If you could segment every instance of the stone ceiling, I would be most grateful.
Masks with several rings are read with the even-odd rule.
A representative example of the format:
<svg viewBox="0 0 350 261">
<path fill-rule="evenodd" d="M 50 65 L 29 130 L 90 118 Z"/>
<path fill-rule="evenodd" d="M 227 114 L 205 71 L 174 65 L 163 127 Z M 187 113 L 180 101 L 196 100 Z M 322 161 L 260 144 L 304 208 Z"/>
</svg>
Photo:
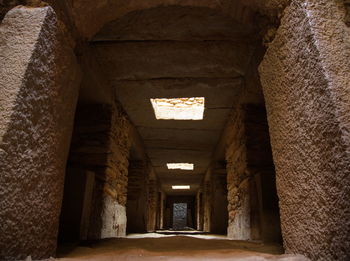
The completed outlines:
<svg viewBox="0 0 350 261">
<path fill-rule="evenodd" d="M 237 103 L 239 94 L 244 84 L 244 78 L 253 50 L 254 39 L 250 37 L 253 33 L 252 28 L 241 25 L 231 18 L 223 16 L 208 8 L 193 8 L 174 6 L 172 7 L 160 7 L 142 11 L 136 11 L 105 25 L 91 43 L 93 53 L 115 91 L 118 98 L 143 139 L 147 153 L 164 190 L 169 194 L 173 194 L 170 185 L 191 185 L 191 194 L 197 190 L 207 169 L 211 162 L 213 152 L 218 142 L 232 107 Z M 156 120 L 150 98 L 180 98 L 183 97 L 205 97 L 204 119 L 200 121 Z M 171 162 L 186 162 L 195 164 L 195 171 L 168 170 L 165 164 Z"/>
</svg>

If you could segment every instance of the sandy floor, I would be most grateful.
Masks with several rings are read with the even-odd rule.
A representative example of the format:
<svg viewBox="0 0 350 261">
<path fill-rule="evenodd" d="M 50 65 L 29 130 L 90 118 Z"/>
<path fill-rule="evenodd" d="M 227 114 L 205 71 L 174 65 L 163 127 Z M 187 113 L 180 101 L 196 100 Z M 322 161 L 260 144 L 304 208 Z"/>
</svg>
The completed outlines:
<svg viewBox="0 0 350 261">
<path fill-rule="evenodd" d="M 110 239 L 103 240 L 86 246 L 72 247 L 62 247 L 59 252 L 60 261 L 96 260 L 101 261 L 152 260 L 169 260 L 173 261 L 182 260 L 236 260 L 257 261 L 264 260 L 303 261 L 308 260 L 300 256 L 281 255 L 284 250 L 278 245 L 266 245 L 256 242 L 250 242 L 227 240 L 224 236 L 206 235 L 165 235 L 152 233 L 150 234 L 134 234 L 130 235 L 126 238 Z"/>
</svg>

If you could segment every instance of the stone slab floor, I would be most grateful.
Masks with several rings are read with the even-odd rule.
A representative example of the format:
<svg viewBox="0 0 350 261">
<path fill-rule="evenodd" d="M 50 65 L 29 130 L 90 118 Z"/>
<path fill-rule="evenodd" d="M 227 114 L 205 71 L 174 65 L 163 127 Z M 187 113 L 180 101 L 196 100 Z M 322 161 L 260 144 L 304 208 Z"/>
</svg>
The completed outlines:
<svg viewBox="0 0 350 261">
<path fill-rule="evenodd" d="M 126 238 L 108 239 L 88 244 L 85 246 L 72 247 L 66 246 L 60 248 L 58 261 L 70 261 L 91 260 L 102 261 L 153 260 L 169 260 L 173 261 L 184 260 L 234 260 L 259 261 L 266 260 L 301 261 L 309 260 L 304 257 L 293 255 L 282 255 L 283 251 L 282 247 L 278 245 L 268 245 L 257 242 L 250 242 L 227 240 L 224 236 L 206 235 L 190 235 L 172 236 L 153 233 L 147 234 L 131 234 Z"/>
</svg>

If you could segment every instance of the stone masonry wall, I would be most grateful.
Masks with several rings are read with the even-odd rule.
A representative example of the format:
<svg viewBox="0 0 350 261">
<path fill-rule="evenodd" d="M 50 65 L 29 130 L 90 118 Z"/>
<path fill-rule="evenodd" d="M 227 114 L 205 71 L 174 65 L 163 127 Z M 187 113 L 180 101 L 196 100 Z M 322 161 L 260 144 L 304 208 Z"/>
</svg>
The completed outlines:
<svg viewBox="0 0 350 261">
<path fill-rule="evenodd" d="M 260 72 L 266 103 L 274 161 L 276 169 L 277 188 L 280 201 L 281 222 L 284 246 L 288 252 L 304 254 L 314 260 L 350 260 L 350 254 L 350 168 L 350 142 L 350 122 L 349 118 L 350 106 L 350 76 L 350 30 L 345 24 L 346 12 L 343 1 L 329 0 L 304 0 L 302 1 L 293 1 L 286 10 L 275 38 L 269 47 L 260 68 Z"/>
<path fill-rule="evenodd" d="M 247 154 L 247 165 L 250 175 L 250 193 L 251 215 L 251 231 L 252 239 L 262 239 L 264 242 L 269 241 L 280 242 L 280 236 L 281 236 L 279 215 L 278 198 L 276 190 L 275 171 L 272 156 L 266 110 L 264 105 L 250 104 L 245 104 L 244 106 L 245 118 L 244 116 L 245 139 Z"/>
<path fill-rule="evenodd" d="M 125 208 L 127 197 L 127 190 L 128 160 L 130 144 L 130 140 L 129 133 L 130 123 L 122 110 L 118 106 L 102 104 L 79 105 L 77 112 L 69 162 L 71 166 L 83 167 L 91 171 L 95 172 L 96 179 L 94 191 L 92 215 L 90 223 L 89 238 L 94 239 L 110 237 L 124 236 L 126 232 L 126 212 Z"/>
<path fill-rule="evenodd" d="M 203 196 L 203 200 L 202 204 L 203 208 L 202 212 L 203 216 L 203 231 L 206 232 L 210 232 L 211 230 L 211 226 L 210 228 L 211 222 L 211 214 L 212 208 L 211 210 L 212 200 L 212 187 L 210 179 L 210 175 L 206 177 L 202 185 Z"/>
<path fill-rule="evenodd" d="M 203 230 L 203 205 L 202 188 L 200 188 L 197 193 L 196 196 L 196 216 L 197 230 Z"/>
<path fill-rule="evenodd" d="M 226 234 L 228 225 L 228 216 L 227 185 L 227 173 L 217 173 L 213 171 L 211 178 L 211 189 L 212 193 L 211 204 L 211 217 L 210 232 L 216 234 Z"/>
<path fill-rule="evenodd" d="M 230 131 L 226 140 L 227 182 L 228 192 L 228 213 L 229 217 L 228 224 L 228 238 L 243 240 L 250 239 L 250 215 L 249 192 L 249 174 L 247 170 L 247 165 L 244 122 L 244 112 L 241 106 L 239 106 L 233 112 L 228 122 L 227 127 Z"/>
<path fill-rule="evenodd" d="M 143 233 L 147 231 L 147 211 L 148 205 L 147 196 L 147 171 L 146 164 L 142 161 L 131 161 L 129 167 L 128 179 L 127 200 L 127 215 L 128 219 L 127 226 L 127 233 Z"/>
<path fill-rule="evenodd" d="M 147 228 L 147 232 L 154 232 L 156 229 L 156 219 L 157 214 L 158 194 L 158 187 L 157 180 L 153 179 L 148 179 L 148 213 Z"/>
<path fill-rule="evenodd" d="M 153 174 L 153 170 L 151 164 L 143 161 L 132 161 L 129 169 L 127 193 L 128 232 L 135 232 L 139 233 L 146 232 L 152 232 L 156 230 L 156 224 L 158 212 L 161 208 L 157 205 L 160 204 L 160 199 L 158 199 L 158 185 L 157 180 Z"/>
</svg>

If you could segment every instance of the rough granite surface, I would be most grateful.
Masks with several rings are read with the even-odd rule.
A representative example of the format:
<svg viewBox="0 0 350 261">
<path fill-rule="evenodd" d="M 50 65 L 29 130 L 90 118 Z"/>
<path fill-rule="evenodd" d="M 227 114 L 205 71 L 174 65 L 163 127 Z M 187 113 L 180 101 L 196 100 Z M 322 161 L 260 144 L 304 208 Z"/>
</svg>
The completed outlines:
<svg viewBox="0 0 350 261">
<path fill-rule="evenodd" d="M 344 24 L 345 10 L 342 1 L 317 0 L 306 0 L 304 1 L 293 1 L 286 11 L 275 39 L 270 45 L 260 68 L 260 73 L 266 102 L 273 154 L 277 175 L 277 186 L 280 203 L 281 221 L 284 246 L 288 253 L 301 253 L 314 260 L 350 260 L 350 181 L 349 168 L 350 164 L 349 149 L 349 91 L 350 87 L 349 82 L 350 61 L 349 56 L 349 29 Z"/>
<path fill-rule="evenodd" d="M 0 174 L 0 260 L 20 259 L 29 254 L 36 258 L 48 257 L 55 254 L 57 241 L 58 221 L 62 199 L 65 163 L 67 157 L 73 120 L 74 110 L 77 97 L 79 74 L 74 56 L 71 51 L 60 44 L 55 13 L 50 7 L 40 8 L 30 8 L 20 7 L 9 11 L 0 26 Z"/>
</svg>

